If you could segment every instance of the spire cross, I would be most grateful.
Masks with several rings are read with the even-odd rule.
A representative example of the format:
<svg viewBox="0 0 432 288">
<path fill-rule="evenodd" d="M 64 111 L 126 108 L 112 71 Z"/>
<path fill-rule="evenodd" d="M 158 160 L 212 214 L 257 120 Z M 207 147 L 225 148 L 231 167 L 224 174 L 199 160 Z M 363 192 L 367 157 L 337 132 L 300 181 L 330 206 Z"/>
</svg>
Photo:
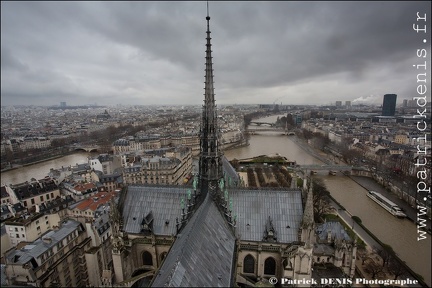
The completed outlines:
<svg viewBox="0 0 432 288">
<path fill-rule="evenodd" d="M 207 31 L 209 34 L 209 22 L 210 18 L 209 14 L 208 1 L 207 2 L 207 14 L 206 18 L 207 22 Z"/>
</svg>

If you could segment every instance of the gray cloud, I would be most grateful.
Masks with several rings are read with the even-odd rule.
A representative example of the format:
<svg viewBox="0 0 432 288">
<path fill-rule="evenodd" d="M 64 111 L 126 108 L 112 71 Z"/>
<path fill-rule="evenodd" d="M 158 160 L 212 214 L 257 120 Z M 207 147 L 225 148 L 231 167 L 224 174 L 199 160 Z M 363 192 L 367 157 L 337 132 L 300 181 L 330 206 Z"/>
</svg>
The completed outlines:
<svg viewBox="0 0 432 288">
<path fill-rule="evenodd" d="M 22 104 L 36 104 L 55 105 L 62 101 L 72 104 L 104 103 L 109 104 L 201 104 L 203 94 L 206 2 L 3 2 L 1 12 L 1 74 L 1 105 Z M 416 63 L 416 49 L 431 47 L 420 41 L 424 38 L 411 29 L 418 10 L 425 13 L 430 11 L 431 2 L 298 2 L 282 1 L 278 2 L 210 2 L 210 13 L 217 100 L 219 104 L 250 103 L 271 103 L 277 99 L 286 104 L 325 104 L 340 100 L 368 99 L 369 95 L 398 94 L 398 99 L 414 97 L 416 75 L 411 66 Z"/>
</svg>

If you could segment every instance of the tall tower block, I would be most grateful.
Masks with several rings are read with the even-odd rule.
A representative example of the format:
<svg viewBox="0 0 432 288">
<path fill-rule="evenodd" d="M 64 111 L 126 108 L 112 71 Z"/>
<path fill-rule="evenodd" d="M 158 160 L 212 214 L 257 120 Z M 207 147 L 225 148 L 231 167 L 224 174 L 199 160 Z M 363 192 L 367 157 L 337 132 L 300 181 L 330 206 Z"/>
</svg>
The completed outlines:
<svg viewBox="0 0 432 288">
<path fill-rule="evenodd" d="M 382 112 L 382 116 L 395 116 L 396 104 L 397 95 L 395 94 L 385 94 L 383 99 Z"/>
</svg>

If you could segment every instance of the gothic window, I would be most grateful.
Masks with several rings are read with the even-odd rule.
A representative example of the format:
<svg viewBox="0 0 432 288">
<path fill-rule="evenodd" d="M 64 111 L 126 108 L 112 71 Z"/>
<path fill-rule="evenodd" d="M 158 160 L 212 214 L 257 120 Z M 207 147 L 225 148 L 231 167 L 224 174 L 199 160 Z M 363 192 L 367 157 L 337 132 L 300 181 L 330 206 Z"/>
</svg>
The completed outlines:
<svg viewBox="0 0 432 288">
<path fill-rule="evenodd" d="M 264 263 L 264 274 L 269 275 L 275 275 L 276 273 L 276 262 L 274 258 L 270 257 L 266 259 Z"/>
<path fill-rule="evenodd" d="M 243 272 L 246 273 L 255 273 L 255 259 L 249 254 L 244 258 L 243 267 Z"/>
<path fill-rule="evenodd" d="M 149 251 L 144 251 L 142 255 L 143 263 L 143 265 L 151 265 L 149 266 L 153 265 L 153 261 L 151 253 L 147 252 Z"/>
</svg>

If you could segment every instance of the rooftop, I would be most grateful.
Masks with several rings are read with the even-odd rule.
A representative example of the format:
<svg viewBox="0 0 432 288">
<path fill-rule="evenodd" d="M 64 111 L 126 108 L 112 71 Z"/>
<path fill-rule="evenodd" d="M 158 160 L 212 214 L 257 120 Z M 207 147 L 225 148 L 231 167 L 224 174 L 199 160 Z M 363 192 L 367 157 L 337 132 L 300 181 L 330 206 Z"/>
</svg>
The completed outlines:
<svg viewBox="0 0 432 288">
<path fill-rule="evenodd" d="M 235 242 L 235 238 L 230 228 L 213 202 L 208 195 L 204 201 L 178 236 L 165 260 L 159 270 L 152 284 L 153 287 L 228 287 L 232 286 L 232 281 L 231 277 L 234 262 Z"/>
<path fill-rule="evenodd" d="M 270 216 L 275 231 L 277 235 L 277 242 L 288 243 L 298 240 L 298 233 L 303 215 L 303 209 L 301 197 L 301 191 L 298 189 L 267 189 L 260 188 L 258 189 L 229 189 L 229 194 L 233 203 L 233 214 L 237 216 L 236 232 L 242 241 L 262 241 L 266 223 Z"/>
<path fill-rule="evenodd" d="M 129 185 L 124 206 L 128 208 L 123 212 L 124 226 L 124 230 L 129 233 L 139 234 L 141 230 L 141 222 L 151 211 L 154 217 L 153 228 L 153 233 L 157 235 L 166 235 L 170 236 L 176 234 L 176 217 L 180 219 L 182 210 L 180 204 L 182 198 L 186 199 L 187 189 L 192 191 L 193 187 L 181 186 L 155 186 Z"/>
<path fill-rule="evenodd" d="M 98 192 L 90 198 L 81 201 L 75 206 L 74 204 L 73 209 L 78 209 L 83 211 L 85 210 L 89 210 L 96 211 L 98 207 L 109 202 L 111 198 L 115 196 L 115 192 Z"/>
<path fill-rule="evenodd" d="M 78 229 L 83 229 L 82 224 L 76 221 L 72 220 L 68 220 L 62 224 L 59 230 L 51 230 L 46 233 L 36 240 L 27 245 L 20 249 L 16 249 L 6 252 L 5 256 L 7 260 L 7 263 L 14 264 L 25 264 L 32 260 L 33 269 L 39 265 L 35 261 L 37 257 L 38 257 L 56 245 L 62 240 L 74 231 Z M 50 239 L 50 241 L 43 241 L 44 238 Z"/>
<path fill-rule="evenodd" d="M 332 240 L 338 239 L 341 240 L 352 241 L 352 240 L 343 227 L 340 222 L 336 221 L 330 221 L 320 224 L 316 229 L 316 234 L 320 241 L 321 240 L 326 240 L 328 236 L 328 233 L 331 233 Z"/>
</svg>

